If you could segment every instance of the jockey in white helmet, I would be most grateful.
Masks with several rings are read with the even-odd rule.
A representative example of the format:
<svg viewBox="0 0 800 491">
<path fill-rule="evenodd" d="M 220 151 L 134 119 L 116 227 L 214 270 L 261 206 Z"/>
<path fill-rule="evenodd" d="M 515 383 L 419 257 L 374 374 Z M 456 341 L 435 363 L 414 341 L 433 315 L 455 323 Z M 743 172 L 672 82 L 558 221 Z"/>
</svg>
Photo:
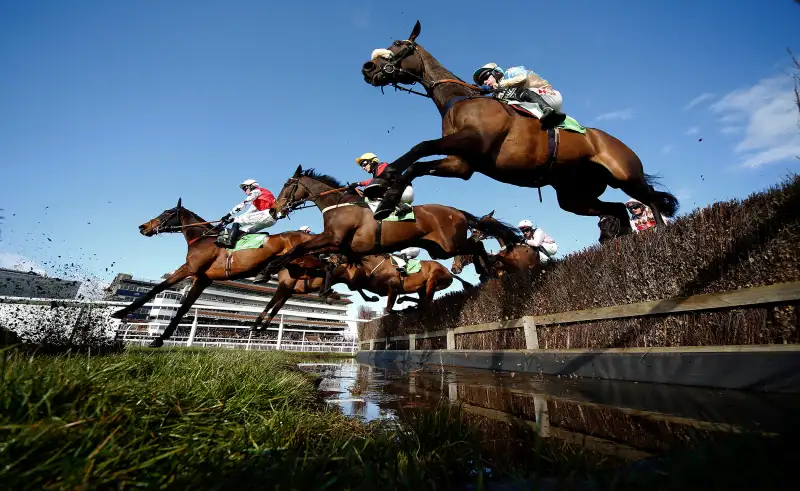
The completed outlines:
<svg viewBox="0 0 800 491">
<path fill-rule="evenodd" d="M 557 252 L 557 246 L 554 240 L 550 237 L 541 229 L 534 226 L 530 220 L 525 219 L 519 222 L 518 227 L 523 234 L 526 244 L 538 250 L 541 263 L 545 265 Z"/>
<path fill-rule="evenodd" d="M 239 233 L 254 233 L 274 225 L 276 220 L 270 212 L 270 208 L 275 200 L 274 196 L 268 189 L 261 187 L 254 179 L 246 179 L 239 186 L 247 196 L 242 202 L 238 204 L 222 219 L 223 223 L 228 221 L 231 216 L 241 211 L 248 205 L 253 205 L 247 211 L 232 220 L 233 224 L 229 230 L 225 230 L 218 238 L 216 242 L 218 246 L 230 248 L 234 247 Z"/>
<path fill-rule="evenodd" d="M 380 198 L 374 198 L 370 199 L 370 195 L 382 187 L 372 183 L 373 179 L 381 174 L 388 165 L 386 162 L 382 162 L 374 153 L 369 152 L 362 155 L 356 159 L 356 163 L 365 171 L 372 174 L 372 178 L 350 185 L 354 187 L 363 187 L 363 193 L 368 197 L 368 204 L 374 213 L 380 202 Z M 401 215 L 406 213 L 411 210 L 411 204 L 414 198 L 414 192 L 412 186 L 408 185 L 403 192 L 399 203 L 396 208 L 397 214 Z"/>
<path fill-rule="evenodd" d="M 310 234 L 312 233 L 311 230 L 310 226 L 306 225 L 302 225 L 298 230 L 298 231 L 303 232 Z"/>
<path fill-rule="evenodd" d="M 494 95 L 500 99 L 514 99 L 524 102 L 530 102 L 538 104 L 542 112 L 540 120 L 543 128 L 552 128 L 562 123 L 567 115 L 561 112 L 563 101 L 560 92 L 553 89 L 550 83 L 534 72 L 526 69 L 523 65 L 512 67 L 505 71 L 494 63 L 488 63 L 475 71 L 473 77 L 474 83 L 485 90 L 506 89 Z"/>
</svg>

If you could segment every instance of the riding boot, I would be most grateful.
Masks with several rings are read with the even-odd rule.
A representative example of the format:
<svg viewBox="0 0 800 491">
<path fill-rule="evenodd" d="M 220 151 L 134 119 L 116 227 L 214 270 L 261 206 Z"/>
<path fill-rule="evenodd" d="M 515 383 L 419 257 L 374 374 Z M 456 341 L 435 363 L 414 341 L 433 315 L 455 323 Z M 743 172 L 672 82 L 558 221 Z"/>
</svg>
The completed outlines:
<svg viewBox="0 0 800 491">
<path fill-rule="evenodd" d="M 239 233 L 240 225 L 239 223 L 233 223 L 230 229 L 225 230 L 220 234 L 215 242 L 219 247 L 228 248 L 234 248 Z"/>
<path fill-rule="evenodd" d="M 269 271 L 270 267 L 268 266 L 267 266 L 253 279 L 253 283 L 264 283 L 268 282 L 271 278 L 272 274 Z"/>
<path fill-rule="evenodd" d="M 409 204 L 401 202 L 396 207 L 396 211 L 398 216 L 401 216 L 406 214 L 413 210 L 412 209 L 412 208 Z"/>
<path fill-rule="evenodd" d="M 374 219 L 379 221 L 383 220 L 389 216 L 395 211 L 396 207 L 399 202 L 402 195 L 402 190 L 398 190 L 391 186 L 386 192 L 383 199 L 374 213 Z"/>
<path fill-rule="evenodd" d="M 532 90 L 527 89 L 520 91 L 519 100 L 523 102 L 530 102 L 538 104 L 542 111 L 542 115 L 540 119 L 543 129 L 553 128 L 564 122 L 567 114 L 557 111 L 546 102 L 539 94 Z"/>
</svg>

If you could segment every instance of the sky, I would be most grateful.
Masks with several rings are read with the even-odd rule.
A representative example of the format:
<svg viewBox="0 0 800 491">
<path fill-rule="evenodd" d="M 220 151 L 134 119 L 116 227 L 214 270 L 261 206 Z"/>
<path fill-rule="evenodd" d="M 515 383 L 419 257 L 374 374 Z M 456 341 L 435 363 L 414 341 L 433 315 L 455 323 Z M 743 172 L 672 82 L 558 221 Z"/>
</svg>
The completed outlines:
<svg viewBox="0 0 800 491">
<path fill-rule="evenodd" d="M 423 25 L 417 41 L 460 78 L 470 80 L 473 69 L 492 61 L 503 67 L 522 65 L 539 73 L 563 94 L 563 110 L 587 126 L 600 128 L 622 140 L 640 156 L 648 173 L 661 175 L 663 185 L 681 200 L 681 214 L 723 199 L 742 198 L 771 186 L 798 169 L 800 150 L 797 110 L 793 103 L 789 47 L 800 54 L 800 4 L 792 0 L 621 1 L 578 1 L 549 3 L 539 9 L 527 1 L 459 2 L 457 8 L 435 3 L 206 1 L 139 2 L 76 1 L 1 2 L 0 7 L 0 217 L 0 266 L 32 269 L 54 275 L 88 275 L 105 282 L 118 271 L 155 279 L 183 263 L 187 244 L 180 236 L 141 237 L 136 227 L 178 202 L 210 221 L 221 217 L 243 197 L 237 184 L 251 177 L 276 194 L 299 163 L 350 182 L 367 178 L 354 159 L 367 151 L 390 163 L 420 141 L 441 137 L 441 120 L 431 100 L 367 85 L 359 72 L 372 50 L 408 37 L 416 19 Z M 495 217 L 513 223 L 528 218 L 557 240 L 560 256 L 597 243 L 597 218 L 575 216 L 559 209 L 552 188 L 542 188 L 543 203 L 535 190 L 503 184 L 477 174 L 469 181 L 428 177 L 415 180 L 415 204 L 442 203 L 480 215 L 496 210 Z M 279 232 L 309 224 L 318 233 L 323 223 L 318 209 L 301 210 L 269 230 Z M 602 199 L 625 202 L 624 194 L 609 189 Z M 476 283 L 472 266 L 463 277 Z"/>
</svg>

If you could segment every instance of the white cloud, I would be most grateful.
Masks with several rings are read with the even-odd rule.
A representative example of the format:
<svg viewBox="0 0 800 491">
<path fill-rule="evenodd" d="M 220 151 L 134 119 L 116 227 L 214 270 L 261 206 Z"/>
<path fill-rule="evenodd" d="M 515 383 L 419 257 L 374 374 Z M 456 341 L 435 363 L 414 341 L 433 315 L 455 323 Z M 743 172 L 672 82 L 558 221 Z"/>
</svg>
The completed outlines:
<svg viewBox="0 0 800 491">
<path fill-rule="evenodd" d="M 21 255 L 12 253 L 0 252 L 0 267 L 20 271 L 28 272 L 32 271 L 38 274 L 46 274 L 45 270 L 37 263 Z"/>
<path fill-rule="evenodd" d="M 800 154 L 800 136 L 797 131 L 798 116 L 790 77 L 783 75 L 775 77 L 762 79 L 753 86 L 736 90 L 726 95 L 709 107 L 723 125 L 720 131 L 726 134 L 743 134 L 733 150 L 740 155 L 740 165 L 744 167 L 755 167 L 771 163 L 792 159 Z"/>
<path fill-rule="evenodd" d="M 628 120 L 634 117 L 635 111 L 631 108 L 627 108 L 622 110 L 605 113 L 598 116 L 592 122 L 604 121 L 617 120 Z"/>
<path fill-rule="evenodd" d="M 666 155 L 667 154 L 671 153 L 674 147 L 673 145 L 666 145 L 661 149 L 661 153 Z"/>
<path fill-rule="evenodd" d="M 699 133 L 700 129 L 699 127 L 691 127 L 686 131 L 686 135 L 690 136 L 695 135 L 696 135 Z"/>
<path fill-rule="evenodd" d="M 688 110 L 696 106 L 713 98 L 716 95 L 712 93 L 704 93 L 689 101 L 683 110 Z"/>
</svg>

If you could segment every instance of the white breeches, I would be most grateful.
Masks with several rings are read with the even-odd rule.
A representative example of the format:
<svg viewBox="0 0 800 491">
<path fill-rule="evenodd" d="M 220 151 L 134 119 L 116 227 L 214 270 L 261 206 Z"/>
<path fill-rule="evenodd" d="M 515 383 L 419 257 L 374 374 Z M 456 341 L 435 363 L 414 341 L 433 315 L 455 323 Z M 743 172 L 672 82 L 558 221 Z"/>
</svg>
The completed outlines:
<svg viewBox="0 0 800 491">
<path fill-rule="evenodd" d="M 273 226 L 277 221 L 270 215 L 269 210 L 265 210 L 261 211 L 255 211 L 241 215 L 235 218 L 232 222 L 240 224 L 240 231 L 247 233 L 257 232 L 266 228 Z"/>
<path fill-rule="evenodd" d="M 561 112 L 563 101 L 562 97 L 559 91 L 547 88 L 548 89 L 543 88 L 535 89 L 532 88 L 528 90 L 536 91 L 545 101 L 547 103 L 557 111 Z"/>
<path fill-rule="evenodd" d="M 391 254 L 394 260 L 398 265 L 399 267 L 404 268 L 406 265 L 406 260 L 399 256 L 405 256 L 409 258 L 416 258 L 421 252 L 420 248 L 412 246 Z"/>
<path fill-rule="evenodd" d="M 401 196 L 400 202 L 405 203 L 410 205 L 414 199 L 414 191 L 412 186 L 407 186 L 403 192 Z M 370 208 L 374 213 L 382 200 L 366 200 Z"/>
<path fill-rule="evenodd" d="M 556 255 L 557 251 L 557 245 L 554 243 L 543 243 L 539 248 L 538 255 L 539 253 L 540 261 L 542 264 L 546 263 L 550 260 L 550 256 Z"/>
</svg>

